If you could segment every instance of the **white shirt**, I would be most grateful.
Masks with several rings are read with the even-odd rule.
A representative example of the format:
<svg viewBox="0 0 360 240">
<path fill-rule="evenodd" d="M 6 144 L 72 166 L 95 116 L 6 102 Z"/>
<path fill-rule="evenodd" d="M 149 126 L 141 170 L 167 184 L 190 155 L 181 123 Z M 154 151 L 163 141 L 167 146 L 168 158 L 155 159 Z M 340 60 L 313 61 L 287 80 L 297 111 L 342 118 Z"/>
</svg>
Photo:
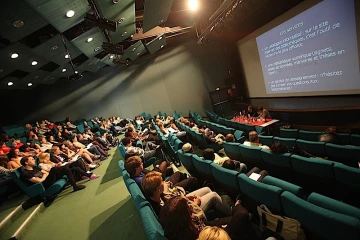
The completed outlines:
<svg viewBox="0 0 360 240">
<path fill-rule="evenodd" d="M 266 145 L 262 145 L 261 143 L 251 143 L 250 141 L 246 141 L 242 144 L 248 146 L 254 146 L 262 148 L 269 150 L 271 149 Z"/>
</svg>

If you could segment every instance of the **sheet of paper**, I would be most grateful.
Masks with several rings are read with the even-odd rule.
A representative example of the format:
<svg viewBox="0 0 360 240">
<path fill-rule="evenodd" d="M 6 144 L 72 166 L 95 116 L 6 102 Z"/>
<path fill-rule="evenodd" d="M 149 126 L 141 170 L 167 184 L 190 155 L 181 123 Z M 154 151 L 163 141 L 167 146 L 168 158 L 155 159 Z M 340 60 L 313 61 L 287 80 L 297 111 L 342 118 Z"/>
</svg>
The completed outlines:
<svg viewBox="0 0 360 240">
<path fill-rule="evenodd" d="M 261 177 L 261 175 L 256 173 L 253 173 L 248 177 L 256 181 Z"/>
</svg>

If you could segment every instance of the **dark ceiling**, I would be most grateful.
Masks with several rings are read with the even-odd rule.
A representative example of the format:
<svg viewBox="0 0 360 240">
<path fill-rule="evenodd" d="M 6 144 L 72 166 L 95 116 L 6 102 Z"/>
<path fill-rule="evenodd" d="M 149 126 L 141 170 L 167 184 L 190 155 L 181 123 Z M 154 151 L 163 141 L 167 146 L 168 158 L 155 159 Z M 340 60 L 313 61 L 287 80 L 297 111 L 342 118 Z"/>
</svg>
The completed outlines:
<svg viewBox="0 0 360 240">
<path fill-rule="evenodd" d="M 84 72 L 96 72 L 102 68 L 114 66 L 135 61 L 140 57 L 151 54 L 192 39 L 197 39 L 195 28 L 199 34 L 215 22 L 209 21 L 209 17 L 219 8 L 222 3 L 226 6 L 233 4 L 236 0 L 199 0 L 199 9 L 195 14 L 188 9 L 188 0 L 59 0 L 2 0 L 0 20 L 0 91 L 19 90 L 27 90 L 35 88 L 38 84 L 51 84 L 61 79 L 71 79 Z M 221 22 L 207 37 L 211 39 L 211 35 L 218 35 L 235 41 L 247 35 L 302 1 L 300 0 L 243 0 L 232 13 Z M 84 21 L 85 14 L 94 14 L 118 22 L 115 32 L 101 29 L 88 21 Z M 123 48 L 124 52 L 117 54 L 102 47 L 103 43 L 110 41 Z M 74 10 L 74 16 L 70 17 L 65 16 L 69 10 Z M 15 52 L 18 58 L 11 57 Z M 9 86 L 9 81 L 14 84 Z"/>
</svg>

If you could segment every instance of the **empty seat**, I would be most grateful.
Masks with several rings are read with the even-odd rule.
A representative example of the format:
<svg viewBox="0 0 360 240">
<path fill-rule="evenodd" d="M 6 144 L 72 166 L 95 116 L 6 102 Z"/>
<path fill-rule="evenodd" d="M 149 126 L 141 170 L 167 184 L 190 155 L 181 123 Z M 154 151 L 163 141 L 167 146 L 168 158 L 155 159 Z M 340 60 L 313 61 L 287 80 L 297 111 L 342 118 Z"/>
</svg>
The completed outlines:
<svg viewBox="0 0 360 240">
<path fill-rule="evenodd" d="M 281 128 L 280 131 L 280 137 L 287 138 L 293 138 L 297 139 L 298 137 L 298 129 L 289 129 Z"/>
<path fill-rule="evenodd" d="M 298 186 L 288 182 L 282 180 L 268 175 L 263 179 L 262 183 L 278 187 L 285 191 L 288 191 L 292 193 L 301 198 L 305 197 L 304 196 L 304 192 L 302 187 Z"/>
<path fill-rule="evenodd" d="M 240 130 L 235 130 L 234 134 L 235 140 L 236 142 L 243 143 L 245 140 L 244 132 Z"/>
<path fill-rule="evenodd" d="M 358 162 L 360 161 L 360 147 L 356 146 L 345 146 L 328 143 L 327 143 L 325 147 L 326 149 L 326 153 L 329 159 L 335 161 L 339 162 L 352 167 L 359 168 Z"/>
<path fill-rule="evenodd" d="M 259 135 L 260 143 L 264 145 L 266 145 L 270 147 L 273 143 L 274 142 L 273 137 L 274 136 L 269 136 Z"/>
<path fill-rule="evenodd" d="M 209 165 L 213 162 L 212 161 L 206 160 L 201 159 L 200 157 L 194 154 L 192 155 L 193 163 L 193 164 L 199 177 L 204 180 L 214 180 L 211 170 L 211 166 Z"/>
<path fill-rule="evenodd" d="M 226 169 L 220 166 L 215 163 L 210 163 L 212 174 L 217 184 L 222 188 L 231 196 L 235 197 L 239 192 L 239 188 L 237 176 L 239 175 L 239 172 L 232 170 Z"/>
<path fill-rule="evenodd" d="M 336 184 L 337 191 L 340 195 L 342 200 L 343 201 L 352 205 L 356 206 L 360 208 L 360 195 L 359 197 L 360 189 L 360 170 L 352 167 L 350 167 L 340 163 L 335 163 L 334 168 L 334 172 Z"/>
<path fill-rule="evenodd" d="M 190 175 L 195 176 L 197 176 L 197 173 L 195 167 L 193 163 L 192 156 L 192 154 L 188 153 L 183 153 L 183 151 L 182 150 L 178 150 L 177 153 L 179 159 L 183 165 Z"/>
<path fill-rule="evenodd" d="M 262 169 L 264 164 L 263 163 L 261 156 L 261 148 L 256 146 L 246 146 L 242 144 L 239 145 L 241 156 L 242 154 L 242 162 L 247 165 L 247 169 L 252 169 L 253 167 L 257 167 L 261 169 Z"/>
<path fill-rule="evenodd" d="M 261 149 L 261 156 L 264 163 L 265 170 L 266 169 L 269 173 L 269 175 L 286 180 L 287 181 L 294 182 L 293 173 L 291 162 L 291 155 L 290 153 L 278 154 L 274 154 L 270 151 L 266 149 Z"/>
<path fill-rule="evenodd" d="M 286 216 L 293 218 L 299 221 L 307 234 L 307 236 L 311 236 L 310 239 L 327 239 L 332 240 L 347 239 L 351 239 L 355 240 L 360 238 L 360 220 L 353 217 L 348 216 L 331 211 L 317 206 L 299 198 L 290 192 L 284 191 L 281 196 L 281 199 L 283 210 Z"/>
<path fill-rule="evenodd" d="M 338 133 L 338 135 L 340 139 L 342 145 L 350 145 L 351 143 L 351 135 L 347 133 Z"/>
<path fill-rule="evenodd" d="M 326 157 L 325 144 L 325 142 L 320 142 L 310 141 L 299 139 L 296 140 L 297 147 L 317 157 Z"/>
<path fill-rule="evenodd" d="M 242 159 L 239 144 L 240 146 L 240 143 L 224 142 L 223 143 L 223 147 L 226 154 L 230 159 L 235 160 L 241 161 Z"/>
<path fill-rule="evenodd" d="M 274 142 L 278 142 L 277 141 L 284 143 L 288 148 L 296 147 L 296 139 L 294 138 L 286 138 L 278 137 L 274 137 Z"/>
<path fill-rule="evenodd" d="M 281 188 L 265 184 L 251 179 L 244 174 L 238 174 L 238 181 L 241 192 L 256 202 L 256 205 L 264 204 L 273 211 L 278 214 L 282 212 L 281 200 L 280 197 L 282 192 Z M 252 206 L 253 210 L 253 214 L 257 210 L 254 210 L 254 206 Z"/>
<path fill-rule="evenodd" d="M 303 187 L 309 193 L 313 192 L 317 192 L 328 196 L 335 197 L 335 193 L 334 188 L 335 184 L 334 173 L 334 164 L 332 161 L 316 159 L 317 158 L 308 158 L 295 155 L 291 155 L 291 161 L 294 173 L 295 181 L 296 184 Z"/>
<path fill-rule="evenodd" d="M 323 132 L 311 131 L 299 130 L 298 134 L 298 138 L 303 140 L 312 141 L 318 141 L 319 137 L 319 135 L 323 134 Z"/>
<path fill-rule="evenodd" d="M 352 134 L 351 137 L 351 144 L 356 146 L 360 146 L 360 135 L 356 134 Z"/>
</svg>

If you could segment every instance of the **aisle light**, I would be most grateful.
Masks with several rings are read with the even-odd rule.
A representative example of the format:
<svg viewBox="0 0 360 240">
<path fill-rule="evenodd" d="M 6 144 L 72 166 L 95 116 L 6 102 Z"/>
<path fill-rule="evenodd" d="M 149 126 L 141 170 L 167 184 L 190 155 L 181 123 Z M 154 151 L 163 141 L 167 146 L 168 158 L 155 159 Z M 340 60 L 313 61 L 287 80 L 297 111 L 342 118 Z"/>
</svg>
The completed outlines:
<svg viewBox="0 0 360 240">
<path fill-rule="evenodd" d="M 189 0 L 189 4 L 188 2 L 189 8 L 193 11 L 195 11 L 198 7 L 198 0 Z"/>
</svg>

